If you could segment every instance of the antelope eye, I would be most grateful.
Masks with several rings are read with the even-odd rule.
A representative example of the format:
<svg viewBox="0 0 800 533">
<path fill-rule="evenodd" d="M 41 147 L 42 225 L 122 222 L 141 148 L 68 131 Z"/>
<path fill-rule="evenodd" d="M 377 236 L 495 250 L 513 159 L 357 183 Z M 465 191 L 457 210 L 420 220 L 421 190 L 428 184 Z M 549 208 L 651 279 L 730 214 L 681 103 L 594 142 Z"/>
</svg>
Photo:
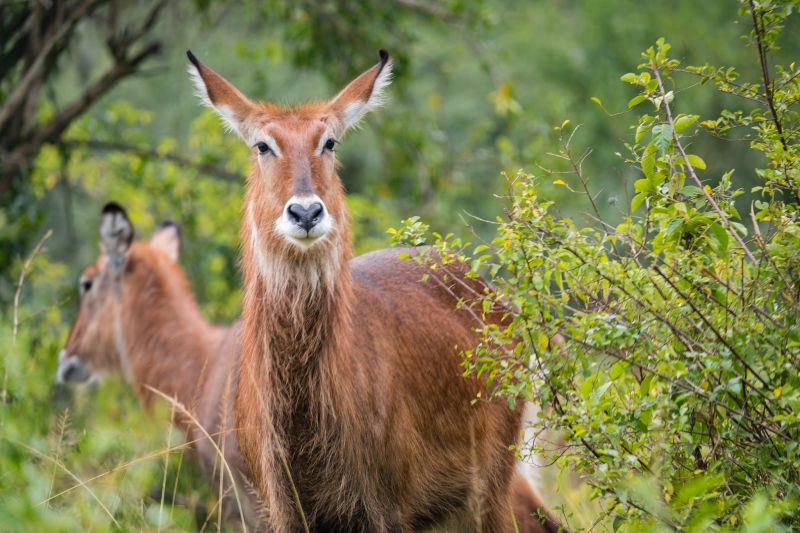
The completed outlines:
<svg viewBox="0 0 800 533">
<path fill-rule="evenodd" d="M 266 143 L 262 141 L 257 143 L 256 142 L 255 146 L 258 150 L 260 154 L 264 154 L 271 153 L 272 151 L 267 143 Z"/>
<path fill-rule="evenodd" d="M 334 140 L 336 139 L 329 138 L 326 142 L 324 146 L 324 149 L 328 151 L 333 152 L 338 141 Z"/>
<path fill-rule="evenodd" d="M 92 279 L 82 279 L 79 283 L 79 290 L 80 296 L 83 296 L 90 291 L 92 287 L 93 281 Z"/>
</svg>

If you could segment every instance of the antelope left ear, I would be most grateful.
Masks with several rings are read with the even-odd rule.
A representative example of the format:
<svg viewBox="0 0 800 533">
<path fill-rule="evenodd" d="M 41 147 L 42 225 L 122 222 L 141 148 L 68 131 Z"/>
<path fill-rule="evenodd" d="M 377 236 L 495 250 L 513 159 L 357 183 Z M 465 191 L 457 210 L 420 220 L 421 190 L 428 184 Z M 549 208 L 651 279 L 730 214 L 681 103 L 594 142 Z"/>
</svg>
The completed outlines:
<svg viewBox="0 0 800 533">
<path fill-rule="evenodd" d="M 187 56 L 191 64 L 187 69 L 195 86 L 197 95 L 205 105 L 215 110 L 231 130 L 237 132 L 249 145 L 251 132 L 247 129 L 247 119 L 255 107 L 253 103 L 234 86 L 219 74 L 209 67 L 201 63 L 191 51 L 187 49 Z"/>
<path fill-rule="evenodd" d="M 380 49 L 379 54 L 379 63 L 360 75 L 348 84 L 328 105 L 329 112 L 335 117 L 337 135 L 343 135 L 345 131 L 357 125 L 366 113 L 383 104 L 384 100 L 383 94 L 385 87 L 390 84 L 392 73 L 392 63 L 386 50 Z"/>
<path fill-rule="evenodd" d="M 100 231 L 102 248 L 114 269 L 120 271 L 126 262 L 128 251 L 133 240 L 134 234 L 134 229 L 124 209 L 118 204 L 114 202 L 110 202 L 104 206 L 101 215 Z"/>
<path fill-rule="evenodd" d="M 182 231 L 180 225 L 172 221 L 167 220 L 163 222 L 150 239 L 150 245 L 165 252 L 173 261 L 177 262 L 179 258 L 180 252 L 182 245 Z"/>
</svg>

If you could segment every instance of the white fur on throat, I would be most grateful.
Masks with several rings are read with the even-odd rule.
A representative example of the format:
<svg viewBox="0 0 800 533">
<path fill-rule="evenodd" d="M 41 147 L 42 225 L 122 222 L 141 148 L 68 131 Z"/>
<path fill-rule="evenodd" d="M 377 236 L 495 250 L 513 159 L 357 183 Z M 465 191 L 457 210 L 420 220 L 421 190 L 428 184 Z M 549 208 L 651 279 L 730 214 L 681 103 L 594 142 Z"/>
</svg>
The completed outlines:
<svg viewBox="0 0 800 533">
<path fill-rule="evenodd" d="M 309 289 L 313 294 L 324 287 L 333 288 L 335 277 L 340 267 L 340 258 L 328 241 L 327 235 L 317 240 L 315 246 L 305 252 L 298 250 L 297 246 L 287 242 L 284 248 L 268 252 L 264 250 L 261 236 L 249 204 L 247 210 L 247 219 L 250 232 L 250 244 L 257 268 L 258 274 L 274 294 L 285 294 L 290 282 L 294 282 L 295 287 Z"/>
<path fill-rule="evenodd" d="M 392 82 L 392 74 L 393 64 L 390 60 L 384 66 L 374 82 L 372 91 L 367 101 L 359 101 L 349 104 L 345 109 L 343 113 L 343 132 L 357 126 L 362 118 L 369 112 L 378 107 L 382 106 L 385 102 L 384 90 Z"/>
</svg>

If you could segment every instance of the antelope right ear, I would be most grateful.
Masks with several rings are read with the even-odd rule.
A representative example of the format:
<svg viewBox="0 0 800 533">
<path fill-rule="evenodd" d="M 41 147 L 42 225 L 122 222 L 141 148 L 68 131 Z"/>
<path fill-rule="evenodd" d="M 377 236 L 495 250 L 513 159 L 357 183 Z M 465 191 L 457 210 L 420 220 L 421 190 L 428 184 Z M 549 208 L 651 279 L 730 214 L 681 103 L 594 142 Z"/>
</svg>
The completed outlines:
<svg viewBox="0 0 800 533">
<path fill-rule="evenodd" d="M 168 220 L 163 222 L 150 239 L 150 245 L 163 251 L 174 261 L 178 261 L 182 244 L 182 231 L 180 225 L 172 221 Z"/>
<path fill-rule="evenodd" d="M 384 89 L 390 84 L 392 75 L 392 63 L 386 50 L 380 49 L 379 54 L 379 62 L 352 81 L 328 104 L 328 108 L 335 120 L 335 125 L 334 129 L 337 136 L 342 135 L 350 128 L 356 127 L 365 114 L 384 103 Z"/>
<path fill-rule="evenodd" d="M 206 106 L 210 107 L 216 111 L 230 129 L 238 133 L 248 144 L 251 140 L 251 133 L 247 127 L 247 119 L 251 113 L 255 109 L 255 105 L 234 86 L 219 74 L 207 66 L 202 64 L 191 51 L 187 49 L 187 56 L 191 64 L 187 69 L 196 89 L 196 94 Z"/>
<path fill-rule="evenodd" d="M 134 229 L 124 209 L 118 204 L 114 202 L 110 202 L 104 206 L 101 215 L 100 232 L 102 248 L 112 266 L 116 270 L 121 270 L 125 264 L 127 257 L 128 251 L 133 240 L 134 233 Z"/>
</svg>

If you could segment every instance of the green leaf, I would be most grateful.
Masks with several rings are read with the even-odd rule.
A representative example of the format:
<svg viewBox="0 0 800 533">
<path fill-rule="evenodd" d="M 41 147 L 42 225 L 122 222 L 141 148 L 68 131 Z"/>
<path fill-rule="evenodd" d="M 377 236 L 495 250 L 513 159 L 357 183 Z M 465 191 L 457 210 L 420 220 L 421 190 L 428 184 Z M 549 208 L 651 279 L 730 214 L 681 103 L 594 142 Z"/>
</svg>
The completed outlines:
<svg viewBox="0 0 800 533">
<path fill-rule="evenodd" d="M 649 393 L 654 376 L 653 374 L 648 374 L 642 381 L 640 385 L 640 396 L 646 397 Z"/>
<path fill-rule="evenodd" d="M 727 231 L 720 224 L 715 222 L 716 223 L 711 224 L 710 229 L 718 244 L 717 249 L 720 255 L 726 255 L 728 249 L 729 243 L 729 236 Z"/>
<path fill-rule="evenodd" d="M 655 165 L 655 153 L 653 152 L 646 156 L 642 160 L 642 168 L 645 175 L 649 180 L 653 177 Z"/>
<path fill-rule="evenodd" d="M 652 192 L 652 185 L 649 179 L 638 179 L 634 184 L 635 190 L 639 193 L 647 193 Z"/>
<path fill-rule="evenodd" d="M 704 160 L 699 156 L 692 154 L 687 155 L 687 159 L 690 165 L 695 168 L 703 170 L 707 168 Z"/>
<path fill-rule="evenodd" d="M 639 143 L 640 141 L 649 130 L 651 125 L 649 122 L 641 122 L 637 127 L 635 135 L 635 143 Z"/>
<path fill-rule="evenodd" d="M 605 383 L 599 387 L 595 390 L 593 395 L 595 399 L 599 399 L 602 398 L 605 393 L 612 384 L 613 386 L 613 382 L 610 381 Z"/>
<path fill-rule="evenodd" d="M 639 193 L 632 198 L 631 205 L 631 212 L 635 212 L 641 205 L 647 197 L 647 193 Z"/>
<path fill-rule="evenodd" d="M 729 221 L 729 223 L 737 232 L 743 236 L 747 236 L 748 235 L 748 231 L 746 227 L 742 224 L 738 222 L 733 221 Z"/>
<path fill-rule="evenodd" d="M 516 397 L 510 394 L 507 398 L 507 402 L 508 408 L 513 412 L 516 408 Z"/>
<path fill-rule="evenodd" d="M 635 107 L 643 102 L 647 99 L 645 96 L 641 95 L 637 95 L 629 101 L 627 105 L 628 109 Z"/>
<path fill-rule="evenodd" d="M 588 398 L 588 397 L 592 390 L 596 379 L 596 375 L 592 375 L 587 378 L 581 385 L 579 389 L 581 394 L 584 398 Z"/>
<path fill-rule="evenodd" d="M 618 361 L 610 368 L 609 375 L 612 380 L 616 380 L 625 373 L 629 364 L 624 361 Z"/>
<path fill-rule="evenodd" d="M 660 154 L 665 155 L 673 139 L 673 128 L 668 124 L 660 124 L 652 127 L 652 132 L 654 139 L 654 143 Z"/>
<path fill-rule="evenodd" d="M 699 119 L 699 115 L 681 115 L 674 121 L 675 129 L 675 133 L 680 133 L 688 128 L 692 125 Z"/>
</svg>

